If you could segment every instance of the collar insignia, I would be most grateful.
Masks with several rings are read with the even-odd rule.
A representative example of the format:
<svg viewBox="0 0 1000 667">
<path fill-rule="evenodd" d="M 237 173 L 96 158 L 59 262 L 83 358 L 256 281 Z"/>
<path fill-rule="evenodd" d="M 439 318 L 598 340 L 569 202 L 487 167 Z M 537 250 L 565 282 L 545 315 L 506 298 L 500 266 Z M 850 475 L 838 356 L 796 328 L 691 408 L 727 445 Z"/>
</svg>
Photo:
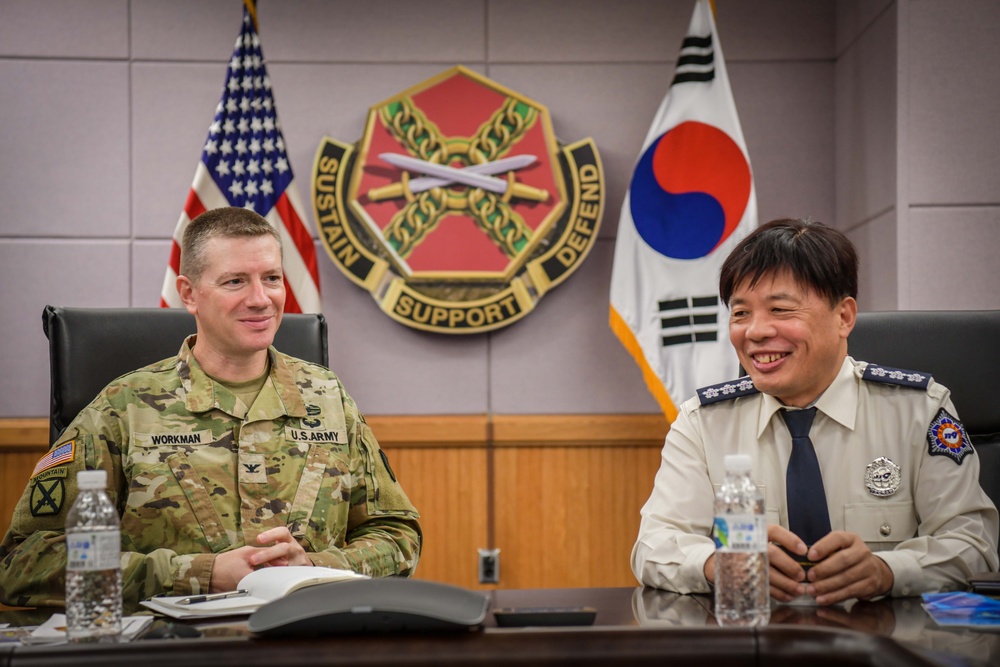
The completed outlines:
<svg viewBox="0 0 1000 667">
<path fill-rule="evenodd" d="M 759 393 L 759 391 L 754 385 L 752 381 L 748 376 L 735 380 L 697 389 L 697 393 L 701 405 L 707 405 L 740 397 Z"/>
<path fill-rule="evenodd" d="M 926 388 L 931 378 L 931 374 L 900 369 L 868 363 L 861 378 L 868 381 L 918 388 Z"/>
</svg>

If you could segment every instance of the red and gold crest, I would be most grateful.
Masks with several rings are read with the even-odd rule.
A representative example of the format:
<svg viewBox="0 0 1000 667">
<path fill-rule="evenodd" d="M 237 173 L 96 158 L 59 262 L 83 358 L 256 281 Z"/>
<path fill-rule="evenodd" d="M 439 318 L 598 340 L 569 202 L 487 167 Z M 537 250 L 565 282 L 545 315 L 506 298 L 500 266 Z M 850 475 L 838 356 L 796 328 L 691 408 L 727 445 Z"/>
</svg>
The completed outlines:
<svg viewBox="0 0 1000 667">
<path fill-rule="evenodd" d="M 570 275 L 585 257 L 596 238 L 603 208 L 604 180 L 597 149 L 589 139 L 565 146 L 556 141 L 547 108 L 463 67 L 453 68 L 371 108 L 363 139 L 351 146 L 326 137 L 318 148 L 313 177 L 313 201 L 321 238 L 331 258 L 351 280 L 369 290 L 387 314 L 410 327 L 446 333 L 470 333 L 500 328 L 525 316 L 547 291 Z"/>
</svg>

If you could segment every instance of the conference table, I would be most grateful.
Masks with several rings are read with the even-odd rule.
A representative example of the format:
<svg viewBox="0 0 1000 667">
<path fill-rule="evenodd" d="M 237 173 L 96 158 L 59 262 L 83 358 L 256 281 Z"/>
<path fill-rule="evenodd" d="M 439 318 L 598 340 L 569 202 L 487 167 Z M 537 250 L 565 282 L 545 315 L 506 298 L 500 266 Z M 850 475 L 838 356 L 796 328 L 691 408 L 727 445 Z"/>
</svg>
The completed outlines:
<svg viewBox="0 0 1000 667">
<path fill-rule="evenodd" d="M 938 628 L 921 606 L 919 598 L 885 599 L 830 608 L 774 606 L 770 625 L 760 628 L 718 628 L 711 611 L 712 599 L 705 596 L 684 596 L 648 588 L 585 588 L 484 591 L 493 609 L 584 606 L 597 609 L 593 625 L 566 627 L 498 627 L 491 612 L 481 628 L 455 632 L 378 634 L 267 640 L 250 635 L 244 619 L 224 619 L 196 626 L 202 635 L 194 638 L 139 639 L 119 645 L 57 645 L 27 646 L 16 643 L 0 643 L 0 667 L 35 667 L 57 665 L 80 665 L 156 667 L 162 665 L 193 667 L 303 665 L 309 667 L 329 665 L 614 665 L 785 666 L 806 667 L 877 665 L 881 667 L 980 667 L 1000 664 L 1000 633 Z M 25 626 L 42 623 L 53 610 L 0 610 L 0 623 Z M 168 619 L 156 619 L 151 628 L 168 627 Z"/>
</svg>

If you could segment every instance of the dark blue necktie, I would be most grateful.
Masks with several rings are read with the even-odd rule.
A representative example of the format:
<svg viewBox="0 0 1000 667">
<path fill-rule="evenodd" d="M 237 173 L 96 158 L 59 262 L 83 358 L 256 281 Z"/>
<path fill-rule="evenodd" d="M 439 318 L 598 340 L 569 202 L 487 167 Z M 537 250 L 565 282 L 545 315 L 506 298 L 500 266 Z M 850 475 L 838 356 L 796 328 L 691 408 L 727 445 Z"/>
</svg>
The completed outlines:
<svg viewBox="0 0 1000 667">
<path fill-rule="evenodd" d="M 810 546 L 831 531 L 829 514 L 821 472 L 814 448 L 809 436 L 809 431 L 816 413 L 816 407 L 800 410 L 782 410 L 781 414 L 792 437 L 792 450 L 786 472 L 786 494 L 789 529 Z"/>
</svg>

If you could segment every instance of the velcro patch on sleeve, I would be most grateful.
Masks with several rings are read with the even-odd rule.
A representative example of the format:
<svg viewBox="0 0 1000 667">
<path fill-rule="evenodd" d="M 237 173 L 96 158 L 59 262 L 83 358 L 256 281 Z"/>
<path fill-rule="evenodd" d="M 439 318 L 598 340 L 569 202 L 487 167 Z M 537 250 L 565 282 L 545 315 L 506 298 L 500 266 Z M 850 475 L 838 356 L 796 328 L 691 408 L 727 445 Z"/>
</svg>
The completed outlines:
<svg viewBox="0 0 1000 667">
<path fill-rule="evenodd" d="M 40 458 L 36 464 L 31 474 L 32 478 L 40 473 L 53 467 L 71 462 L 74 460 L 77 448 L 77 441 L 74 439 L 59 445 Z"/>
<path fill-rule="evenodd" d="M 386 470 L 393 482 L 397 482 L 395 475 L 389 463 L 387 456 L 383 450 L 379 449 L 378 452 L 382 462 Z"/>
<path fill-rule="evenodd" d="M 58 515 L 62 510 L 66 497 L 65 481 L 61 476 L 44 479 L 36 479 L 31 483 L 32 489 L 29 501 L 32 516 L 39 517 Z"/>
</svg>

